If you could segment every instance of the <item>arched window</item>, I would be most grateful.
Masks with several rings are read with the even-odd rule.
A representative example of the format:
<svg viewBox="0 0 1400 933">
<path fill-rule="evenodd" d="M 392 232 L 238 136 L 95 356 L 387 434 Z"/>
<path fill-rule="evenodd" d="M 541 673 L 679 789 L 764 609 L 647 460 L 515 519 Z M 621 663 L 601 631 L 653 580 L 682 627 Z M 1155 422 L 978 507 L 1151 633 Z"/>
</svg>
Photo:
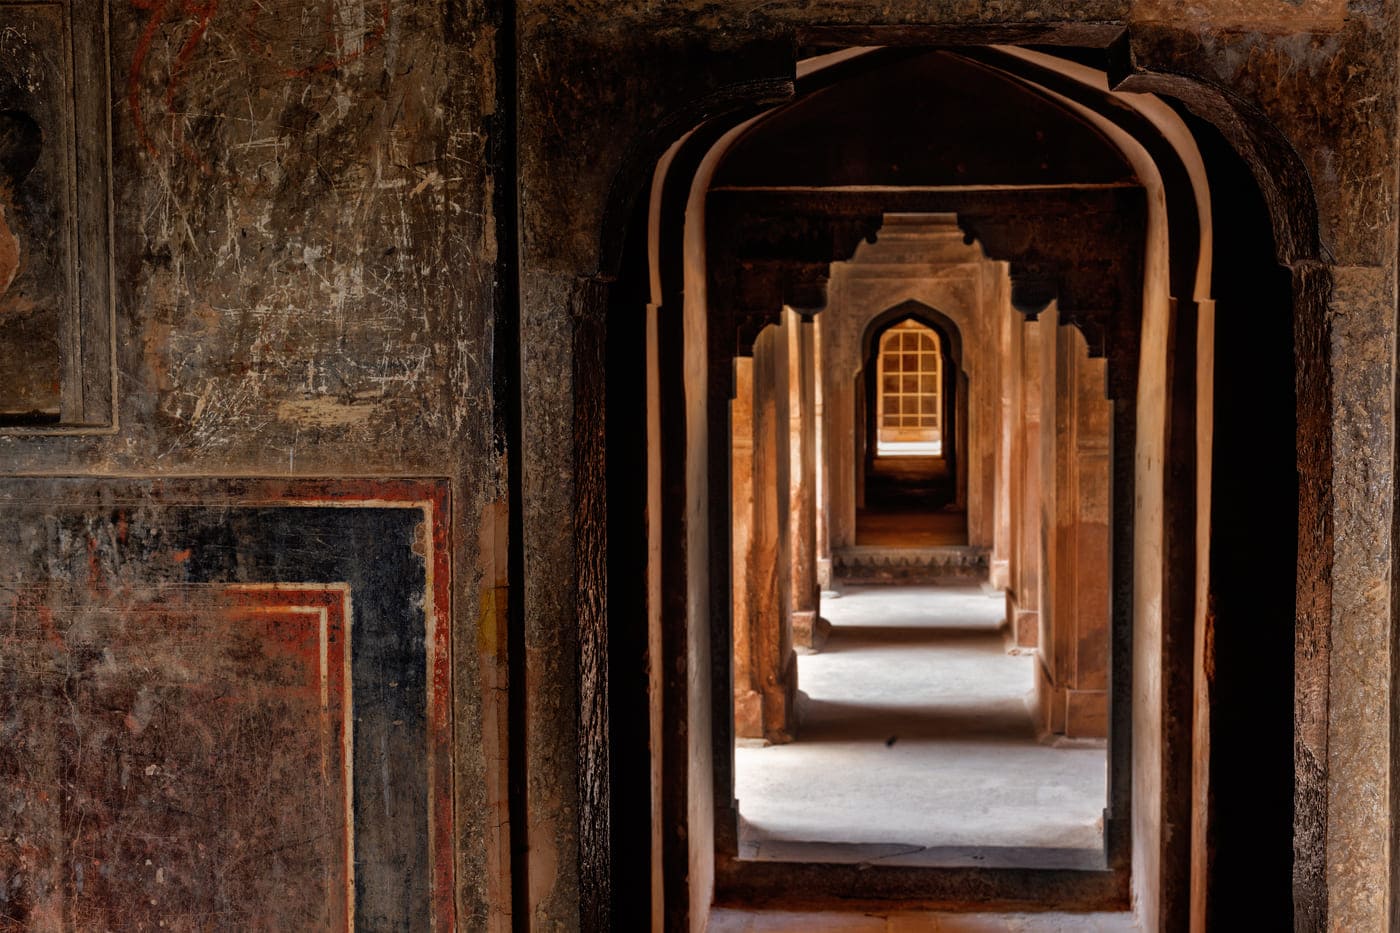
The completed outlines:
<svg viewBox="0 0 1400 933">
<path fill-rule="evenodd" d="M 913 320 L 906 320 L 892 327 L 881 337 L 878 356 L 879 391 L 877 396 L 878 420 L 877 454 L 885 456 L 940 456 L 942 452 L 942 378 L 940 341 L 936 331 Z"/>
</svg>

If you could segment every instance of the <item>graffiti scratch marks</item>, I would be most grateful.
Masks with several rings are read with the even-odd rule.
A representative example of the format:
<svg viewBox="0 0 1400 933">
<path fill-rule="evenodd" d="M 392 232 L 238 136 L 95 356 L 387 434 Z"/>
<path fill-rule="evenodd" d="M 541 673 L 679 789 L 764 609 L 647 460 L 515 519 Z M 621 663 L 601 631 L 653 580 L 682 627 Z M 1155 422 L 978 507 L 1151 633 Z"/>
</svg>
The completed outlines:
<svg viewBox="0 0 1400 933">
<path fill-rule="evenodd" d="M 5 874 L 16 882 L 8 913 L 43 928 L 42 917 L 62 916 L 79 929 L 200 927 L 352 929 L 353 869 L 349 592 L 343 585 L 174 585 L 122 600 L 12 589 L 0 640 L 5 649 L 0 667 L 9 690 L 0 695 L 0 708 L 11 725 L 9 766 L 0 768 L 26 806 L 0 820 L 6 834 L 29 842 L 25 859 Z"/>
<path fill-rule="evenodd" d="M 355 62 L 382 44 L 391 24 L 392 0 L 380 0 L 367 10 L 365 0 L 322 0 L 319 18 L 306 11 L 304 3 L 289 4 L 267 17 L 268 0 L 248 0 L 240 6 L 227 0 L 129 0 L 146 17 L 127 73 L 126 99 L 141 147 L 154 158 L 162 155 L 153 126 L 158 118 L 169 124 L 170 145 L 207 174 L 211 166 L 186 139 L 180 103 L 183 92 L 194 81 L 208 78 L 196 64 L 205 57 L 209 68 L 227 67 L 230 62 L 243 61 L 264 65 L 263 73 L 283 81 L 333 73 Z M 174 49 L 161 77 L 155 53 L 160 38 L 171 32 L 167 44 Z M 320 21 L 319 33 L 310 39 L 284 27 L 311 19 Z M 209 53 L 207 40 L 217 31 L 221 40 L 217 53 Z M 143 90 L 148 82 L 161 87 L 158 94 L 147 95 Z M 151 102 L 158 101 L 160 116 L 152 114 Z"/>
<path fill-rule="evenodd" d="M 128 77 L 127 94 L 138 136 L 144 148 L 154 156 L 159 152 L 150 136 L 141 99 L 141 78 L 155 38 L 177 0 L 132 0 L 134 8 L 150 13 L 142 32 Z M 180 0 L 181 12 L 194 17 L 193 27 L 173 60 L 163 99 L 167 112 L 173 111 L 175 95 L 184 77 L 185 69 L 204 36 L 219 6 L 219 0 L 210 0 L 206 3 L 199 3 L 192 0 Z M 181 140 L 182 149 L 188 149 Z"/>
<path fill-rule="evenodd" d="M 0 843 L 1 929 L 292 929 L 406 929 L 454 929 L 450 500 L 445 480 L 161 481 L 9 481 L 0 488 L 0 715 L 8 754 L 0 754 L 0 784 L 18 789 L 20 806 L 0 808 Z"/>
</svg>

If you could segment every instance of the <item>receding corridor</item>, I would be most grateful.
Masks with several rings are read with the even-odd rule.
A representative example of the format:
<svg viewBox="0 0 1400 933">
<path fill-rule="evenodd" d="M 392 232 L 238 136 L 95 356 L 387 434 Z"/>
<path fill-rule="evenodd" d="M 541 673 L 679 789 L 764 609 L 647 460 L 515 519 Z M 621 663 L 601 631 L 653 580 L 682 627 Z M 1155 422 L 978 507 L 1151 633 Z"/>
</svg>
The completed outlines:
<svg viewBox="0 0 1400 933">
<path fill-rule="evenodd" d="M 765 746 L 748 741 L 736 749 L 736 793 L 743 822 L 741 858 L 813 861 L 865 861 L 921 865 L 1092 867 L 1102 856 L 1100 821 L 1105 799 L 1105 750 L 1102 741 L 1039 742 L 1027 701 L 1033 687 L 1033 654 L 1008 655 L 999 625 L 1005 611 L 1003 594 L 978 587 L 851 586 L 839 598 L 823 600 L 822 613 L 833 625 L 822 651 L 798 658 L 799 716 L 798 738 L 790 744 Z"/>
</svg>

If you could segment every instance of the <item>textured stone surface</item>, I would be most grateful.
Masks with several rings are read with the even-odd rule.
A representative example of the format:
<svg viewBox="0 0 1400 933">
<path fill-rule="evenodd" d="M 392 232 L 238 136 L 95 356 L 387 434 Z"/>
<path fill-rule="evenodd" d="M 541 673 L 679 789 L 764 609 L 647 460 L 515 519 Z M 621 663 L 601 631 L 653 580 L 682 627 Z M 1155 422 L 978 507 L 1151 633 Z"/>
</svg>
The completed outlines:
<svg viewBox="0 0 1400 933">
<path fill-rule="evenodd" d="M 1332 613 L 1328 770 L 1332 778 L 1329 808 L 1328 873 L 1329 926 L 1340 930 L 1375 926 L 1386 916 L 1389 886 L 1392 765 L 1378 750 L 1390 747 L 1391 654 L 1376 648 L 1388 639 L 1395 615 L 1390 587 L 1382 585 L 1391 563 L 1392 531 L 1389 513 L 1394 494 L 1393 433 L 1394 414 L 1392 386 L 1395 348 L 1390 316 L 1379 311 L 1393 304 L 1388 275 L 1372 269 L 1338 269 L 1333 300 L 1332 356 L 1340 411 L 1333 427 L 1337 535 Z"/>
<path fill-rule="evenodd" d="M 503 776 L 481 738 L 500 724 L 483 721 L 479 658 L 496 665 L 505 627 L 495 624 L 489 573 L 495 555 L 483 552 L 482 516 L 503 496 L 504 467 L 495 450 L 492 328 L 495 245 L 486 154 L 495 69 L 489 25 L 494 12 L 477 3 L 416 0 L 288 3 L 110 4 L 117 382 L 117 430 L 82 438 L 0 435 L 0 472 L 77 475 L 435 475 L 451 478 L 454 545 L 456 790 L 463 819 L 458 828 L 459 923 L 481 929 L 508 905 L 488 906 L 488 892 L 505 880 L 486 871 L 503 822 L 488 816 L 488 799 Z M 99 87 L 103 76 L 84 70 L 77 85 Z M 0 21 L 8 22 L 13 6 L 0 3 Z"/>
<path fill-rule="evenodd" d="M 462 929 L 500 928 L 511 907 L 508 832 L 517 832 L 529 920 L 542 929 L 575 929 L 578 920 L 577 621 L 601 594 L 576 590 L 575 320 L 586 277 L 615 272 L 632 206 L 664 149 L 703 117 L 789 93 L 794 48 L 921 41 L 1109 41 L 1126 22 L 1137 90 L 1174 91 L 1242 151 L 1275 217 L 1279 252 L 1308 301 L 1299 311 L 1300 469 L 1305 473 L 1300 658 L 1310 661 L 1299 690 L 1301 794 L 1304 879 L 1335 929 L 1383 929 L 1392 886 L 1391 689 L 1396 207 L 1396 7 L 1373 0 L 1092 0 L 835 2 L 627 3 L 599 0 L 535 0 L 516 9 L 466 0 L 267 0 L 261 3 L 110 3 L 110 64 L 117 427 L 110 433 L 83 437 L 0 436 L 3 475 L 444 476 L 451 490 L 457 917 Z M 519 77 L 519 189 L 510 175 L 508 116 L 497 108 L 498 79 Z M 527 767 L 521 775 L 530 833 L 506 821 L 506 759 Z M 703 698 L 709 647 L 696 643 L 686 686 Z M 523 258 L 519 295 L 494 261 L 518 244 Z M 509 456 L 523 458 L 518 514 L 506 511 Z M 518 59 L 498 57 L 500 17 L 516 18 Z M 523 326 L 497 341 L 492 322 L 519 299 Z M 507 409 L 520 399 L 523 443 L 506 448 Z M 506 683 L 507 638 L 524 638 L 515 684 Z M 519 229 L 496 215 L 497 196 L 522 207 Z M 946 921 L 880 916 L 877 929 Z M 505 549 L 524 546 L 525 565 L 507 565 Z M 1339 265 L 1336 294 L 1325 305 L 1331 263 Z M 693 629 L 708 623 L 709 609 L 697 601 Z M 693 775 L 703 798 L 708 768 Z"/>
</svg>

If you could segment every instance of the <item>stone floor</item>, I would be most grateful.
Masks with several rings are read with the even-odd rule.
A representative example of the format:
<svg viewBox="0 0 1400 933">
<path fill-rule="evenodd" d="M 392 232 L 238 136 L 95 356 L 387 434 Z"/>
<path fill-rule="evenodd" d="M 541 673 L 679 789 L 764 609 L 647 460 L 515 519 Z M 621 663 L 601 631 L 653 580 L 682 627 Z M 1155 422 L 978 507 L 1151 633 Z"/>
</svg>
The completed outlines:
<svg viewBox="0 0 1400 933">
<path fill-rule="evenodd" d="M 1032 685 L 1034 657 L 1007 655 L 999 629 L 1004 597 L 977 587 L 876 586 L 847 586 L 839 598 L 825 600 L 821 611 L 833 627 L 823 651 L 798 658 L 802 718 L 797 741 L 784 746 L 736 748 L 736 790 L 742 819 L 741 858 L 782 860 L 868 862 L 889 864 L 1091 868 L 1101 865 L 1101 815 L 1106 793 L 1106 753 L 1102 743 L 1055 746 L 1037 740 L 1026 701 Z"/>
</svg>

